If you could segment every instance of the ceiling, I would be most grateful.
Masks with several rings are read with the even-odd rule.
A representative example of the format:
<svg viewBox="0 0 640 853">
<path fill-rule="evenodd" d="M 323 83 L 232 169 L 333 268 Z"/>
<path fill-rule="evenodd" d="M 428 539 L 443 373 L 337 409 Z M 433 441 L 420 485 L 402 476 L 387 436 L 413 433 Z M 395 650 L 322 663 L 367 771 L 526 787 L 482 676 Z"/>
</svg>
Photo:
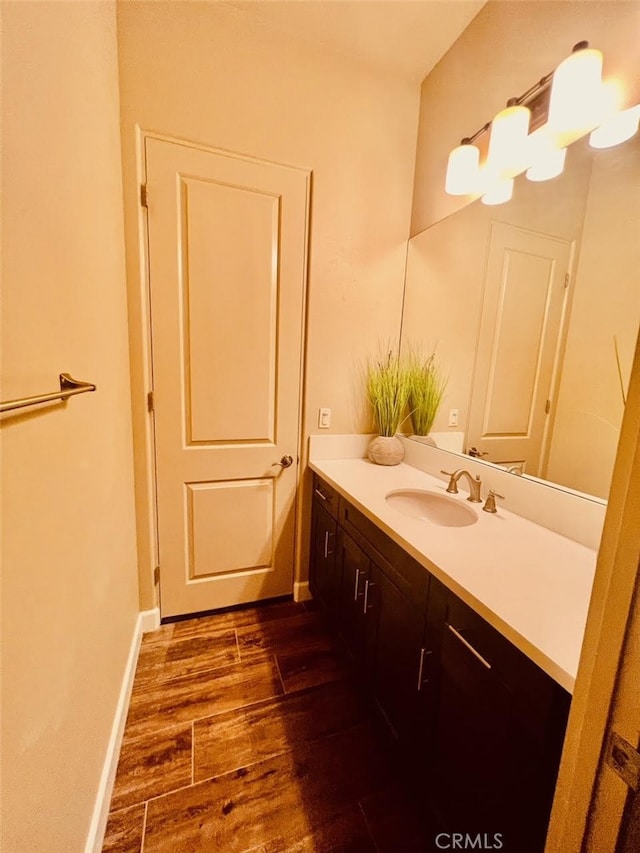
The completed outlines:
<svg viewBox="0 0 640 853">
<path fill-rule="evenodd" d="M 217 0 L 223 5 L 233 9 L 237 14 L 250 16 L 256 22 L 351 57 L 356 57 L 386 72 L 400 75 L 416 82 L 422 81 L 483 6 L 486 0 Z"/>
</svg>

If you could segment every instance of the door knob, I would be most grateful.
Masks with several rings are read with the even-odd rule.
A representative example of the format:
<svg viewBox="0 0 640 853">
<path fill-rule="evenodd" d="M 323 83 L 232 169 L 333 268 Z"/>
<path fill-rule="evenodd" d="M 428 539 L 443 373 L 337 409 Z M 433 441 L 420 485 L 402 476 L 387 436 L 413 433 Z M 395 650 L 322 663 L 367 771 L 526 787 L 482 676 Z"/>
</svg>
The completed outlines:
<svg viewBox="0 0 640 853">
<path fill-rule="evenodd" d="M 290 455 L 284 455 L 279 462 L 273 463 L 273 466 L 278 465 L 282 467 L 282 468 L 286 468 L 290 467 L 293 463 L 293 457 Z"/>
</svg>

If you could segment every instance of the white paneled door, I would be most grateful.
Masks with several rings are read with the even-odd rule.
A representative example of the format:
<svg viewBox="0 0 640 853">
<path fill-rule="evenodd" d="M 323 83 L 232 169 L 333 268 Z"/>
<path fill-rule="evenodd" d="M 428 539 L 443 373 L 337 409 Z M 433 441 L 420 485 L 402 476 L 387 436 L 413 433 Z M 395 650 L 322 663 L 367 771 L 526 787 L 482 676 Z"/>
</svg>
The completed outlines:
<svg viewBox="0 0 640 853">
<path fill-rule="evenodd" d="M 309 175 L 304 171 L 147 137 L 146 143 L 148 246 L 150 284 L 161 611 L 165 617 L 218 608 L 291 593 L 293 585 L 294 521 L 298 464 L 299 423 Z"/>
<path fill-rule="evenodd" d="M 553 414 L 553 386 L 561 355 L 561 338 L 572 249 L 572 244 L 568 241 L 500 223 L 492 223 L 490 239 L 468 431 L 468 449 L 475 446 L 489 461 L 506 465 L 517 464 L 529 474 L 541 475 L 543 444 L 549 417 Z"/>
</svg>

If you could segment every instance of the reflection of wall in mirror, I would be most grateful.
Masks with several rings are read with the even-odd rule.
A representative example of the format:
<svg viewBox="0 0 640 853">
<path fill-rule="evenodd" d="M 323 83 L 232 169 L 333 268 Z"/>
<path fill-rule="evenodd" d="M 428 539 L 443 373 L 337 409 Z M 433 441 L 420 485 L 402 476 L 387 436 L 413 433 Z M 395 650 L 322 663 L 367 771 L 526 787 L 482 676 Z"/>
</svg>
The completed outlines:
<svg viewBox="0 0 640 853">
<path fill-rule="evenodd" d="M 590 494 L 607 498 L 624 407 L 623 395 L 628 383 L 640 318 L 640 142 L 637 137 L 624 148 L 601 151 L 595 154 L 584 223 L 582 247 L 577 270 L 575 290 L 548 460 L 545 477 Z M 616 346 L 619 354 L 623 385 L 619 381 Z"/>
</svg>

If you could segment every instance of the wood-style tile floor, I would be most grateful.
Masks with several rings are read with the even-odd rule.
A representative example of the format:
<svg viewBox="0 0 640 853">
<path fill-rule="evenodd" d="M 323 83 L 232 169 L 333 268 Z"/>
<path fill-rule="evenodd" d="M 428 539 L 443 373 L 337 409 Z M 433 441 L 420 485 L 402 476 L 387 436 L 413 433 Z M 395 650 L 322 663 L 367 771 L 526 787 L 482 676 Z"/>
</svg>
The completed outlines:
<svg viewBox="0 0 640 853">
<path fill-rule="evenodd" d="M 382 853 L 409 853 L 423 849 L 415 830 L 414 816 L 396 780 L 389 752 L 373 722 L 370 710 L 350 680 L 347 669 L 312 606 L 285 602 L 165 625 L 143 638 L 117 773 L 103 851 L 110 853 L 201 853 L 253 851 L 257 853 L 367 851 Z"/>
</svg>

